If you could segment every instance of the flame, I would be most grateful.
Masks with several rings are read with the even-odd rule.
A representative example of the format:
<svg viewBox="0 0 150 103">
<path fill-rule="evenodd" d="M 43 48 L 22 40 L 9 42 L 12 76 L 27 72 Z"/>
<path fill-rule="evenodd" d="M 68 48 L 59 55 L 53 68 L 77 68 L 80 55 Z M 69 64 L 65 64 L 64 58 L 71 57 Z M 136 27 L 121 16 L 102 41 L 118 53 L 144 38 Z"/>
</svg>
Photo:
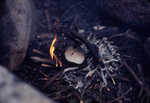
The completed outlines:
<svg viewBox="0 0 150 103">
<path fill-rule="evenodd" d="M 55 50 L 55 46 L 54 46 L 57 40 L 56 33 L 54 37 L 54 38 L 50 46 L 49 53 L 51 57 L 52 61 L 54 58 L 56 61 L 56 66 L 57 68 L 59 64 L 60 67 L 62 67 L 62 63 L 58 58 L 54 52 Z"/>
<path fill-rule="evenodd" d="M 55 44 L 57 39 L 56 36 L 55 34 L 55 36 L 50 47 L 50 49 L 49 51 L 52 61 L 54 57 L 55 46 L 53 45 Z"/>
</svg>

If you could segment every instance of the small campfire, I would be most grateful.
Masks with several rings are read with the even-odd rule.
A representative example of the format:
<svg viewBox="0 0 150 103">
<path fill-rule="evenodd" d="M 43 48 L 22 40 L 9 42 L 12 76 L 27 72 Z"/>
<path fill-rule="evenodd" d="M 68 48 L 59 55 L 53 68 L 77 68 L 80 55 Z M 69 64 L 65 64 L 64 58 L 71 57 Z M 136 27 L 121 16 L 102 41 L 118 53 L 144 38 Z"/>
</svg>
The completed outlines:
<svg viewBox="0 0 150 103">
<path fill-rule="evenodd" d="M 73 89 L 69 97 L 76 94 L 82 103 L 84 98 L 89 97 L 93 94 L 92 98 L 94 98 L 94 100 L 100 96 L 99 92 L 100 93 L 104 92 L 105 98 L 109 98 L 109 94 L 114 95 L 116 88 L 126 90 L 125 95 L 129 95 L 134 89 L 134 87 L 126 85 L 122 85 L 123 81 L 129 82 L 130 80 L 121 76 L 124 75 L 125 69 L 132 74 L 138 83 L 142 82 L 136 75 L 130 66 L 126 62 L 124 54 L 122 54 L 121 49 L 115 43 L 114 38 L 120 37 L 121 34 L 117 34 L 113 36 L 101 36 L 97 35 L 97 32 L 100 32 L 106 29 L 106 27 L 98 25 L 93 27 L 93 31 L 89 32 L 77 30 L 76 29 L 72 30 L 67 29 L 63 27 L 54 27 L 53 32 L 46 34 L 41 35 L 49 35 L 46 44 L 47 46 L 45 51 L 49 51 L 47 53 L 40 50 L 32 49 L 32 52 L 42 56 L 50 57 L 51 58 L 34 57 L 30 56 L 32 62 L 36 62 L 40 63 L 40 75 L 42 75 L 41 81 L 45 83 L 41 87 L 40 85 L 41 91 L 50 90 L 51 92 L 51 86 L 59 85 L 63 87 L 56 87 L 63 90 L 57 93 L 65 93 Z M 62 95 L 54 97 L 50 94 L 49 96 L 57 100 L 57 99 L 61 98 Z M 38 39 L 43 39 L 45 43 L 45 40 L 40 35 Z M 113 100 L 109 102 L 117 101 L 119 97 Z M 65 95 L 64 98 L 68 98 Z M 59 26 L 59 24 L 54 26 Z M 124 32 L 128 33 L 129 31 Z M 100 98 L 99 97 L 98 102 Z M 50 38 L 50 43 L 49 41 Z"/>
<path fill-rule="evenodd" d="M 53 51 L 57 50 L 57 49 L 54 45 L 56 41 L 56 33 L 50 47 L 50 55 L 53 61 L 53 56 L 56 61 L 56 67 L 61 67 L 62 71 L 63 79 L 70 84 L 68 85 L 71 86 L 75 89 L 82 94 L 83 94 L 88 87 L 93 85 L 93 86 L 97 84 L 97 83 L 106 88 L 108 89 L 110 88 L 107 88 L 109 78 L 115 86 L 115 83 L 116 85 L 114 78 L 118 73 L 117 72 L 121 64 L 121 62 L 120 64 L 121 58 L 117 46 L 113 45 L 113 42 L 108 40 L 108 38 L 106 37 L 100 38 L 91 33 L 90 34 L 86 34 L 88 35 L 86 39 L 85 39 L 77 33 L 71 33 L 71 32 L 68 34 L 63 33 L 65 34 L 61 37 L 63 39 L 64 43 L 62 41 L 62 46 L 63 44 L 66 48 L 59 47 L 62 51 L 59 52 L 59 54 L 63 53 L 63 51 L 65 51 L 63 55 L 66 60 L 68 64 L 74 63 L 76 65 L 72 66 L 66 66 L 62 67 L 62 63 L 61 62 Z M 71 37 L 68 37 L 69 34 L 72 35 L 72 38 L 74 38 L 74 41 L 70 39 Z M 66 45 L 69 40 L 70 40 L 69 45 Z M 71 43 L 72 41 L 72 45 Z"/>
</svg>

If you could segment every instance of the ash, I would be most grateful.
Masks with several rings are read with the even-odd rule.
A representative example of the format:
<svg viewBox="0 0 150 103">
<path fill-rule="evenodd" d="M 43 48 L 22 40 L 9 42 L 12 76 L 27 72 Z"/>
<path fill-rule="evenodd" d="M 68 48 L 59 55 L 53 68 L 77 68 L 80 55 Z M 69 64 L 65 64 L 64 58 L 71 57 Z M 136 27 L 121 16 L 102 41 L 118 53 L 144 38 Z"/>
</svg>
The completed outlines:
<svg viewBox="0 0 150 103">
<path fill-rule="evenodd" d="M 109 41 L 107 37 L 97 38 L 94 34 L 90 34 L 86 39 L 89 44 L 94 46 L 98 49 L 96 50 L 98 51 L 94 50 L 96 55 L 98 59 L 98 63 L 95 63 L 95 58 L 92 56 L 87 56 L 86 59 L 86 66 L 70 67 L 64 69 L 63 73 L 63 77 L 66 82 L 68 82 L 69 86 L 73 87 L 73 88 L 79 92 L 79 93 L 84 94 L 86 89 L 90 86 L 95 85 L 98 83 L 100 86 L 101 87 L 108 87 L 109 83 L 112 83 L 114 86 L 116 83 L 114 79 L 113 79 L 119 72 L 119 70 L 121 58 L 120 56 L 118 47 L 114 45 L 112 41 Z M 80 47 L 84 50 L 86 55 L 88 55 L 89 51 L 89 49 L 84 45 L 86 44 L 82 44 Z M 100 91 L 100 88 L 99 89 Z"/>
</svg>

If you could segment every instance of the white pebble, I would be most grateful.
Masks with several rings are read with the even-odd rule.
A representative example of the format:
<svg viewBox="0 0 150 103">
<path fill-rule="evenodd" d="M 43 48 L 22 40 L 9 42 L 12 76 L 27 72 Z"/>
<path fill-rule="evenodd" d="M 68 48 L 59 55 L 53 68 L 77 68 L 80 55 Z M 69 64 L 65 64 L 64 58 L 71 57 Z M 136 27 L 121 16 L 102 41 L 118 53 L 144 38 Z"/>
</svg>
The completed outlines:
<svg viewBox="0 0 150 103">
<path fill-rule="evenodd" d="M 82 64 L 84 62 L 85 58 L 84 54 L 81 50 L 74 48 L 72 46 L 68 48 L 67 48 L 65 52 L 65 57 L 67 61 L 78 64 Z"/>
</svg>

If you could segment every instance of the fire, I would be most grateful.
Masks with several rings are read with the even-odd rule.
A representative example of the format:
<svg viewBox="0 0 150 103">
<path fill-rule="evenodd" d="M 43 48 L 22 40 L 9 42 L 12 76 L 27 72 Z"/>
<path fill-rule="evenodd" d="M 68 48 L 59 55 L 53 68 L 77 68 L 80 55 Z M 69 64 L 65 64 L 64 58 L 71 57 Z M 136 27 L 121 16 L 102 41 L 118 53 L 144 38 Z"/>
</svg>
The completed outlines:
<svg viewBox="0 0 150 103">
<path fill-rule="evenodd" d="M 49 51 L 52 61 L 54 57 L 55 46 L 53 45 L 55 44 L 57 39 L 56 36 L 55 34 L 55 36 L 50 47 L 50 49 Z"/>
<path fill-rule="evenodd" d="M 54 58 L 56 61 L 56 66 L 57 68 L 59 64 L 60 67 L 62 67 L 62 63 L 58 58 L 54 52 L 55 52 L 55 44 L 57 40 L 56 33 L 54 37 L 54 38 L 50 46 L 49 53 L 51 57 L 52 61 Z"/>
</svg>

